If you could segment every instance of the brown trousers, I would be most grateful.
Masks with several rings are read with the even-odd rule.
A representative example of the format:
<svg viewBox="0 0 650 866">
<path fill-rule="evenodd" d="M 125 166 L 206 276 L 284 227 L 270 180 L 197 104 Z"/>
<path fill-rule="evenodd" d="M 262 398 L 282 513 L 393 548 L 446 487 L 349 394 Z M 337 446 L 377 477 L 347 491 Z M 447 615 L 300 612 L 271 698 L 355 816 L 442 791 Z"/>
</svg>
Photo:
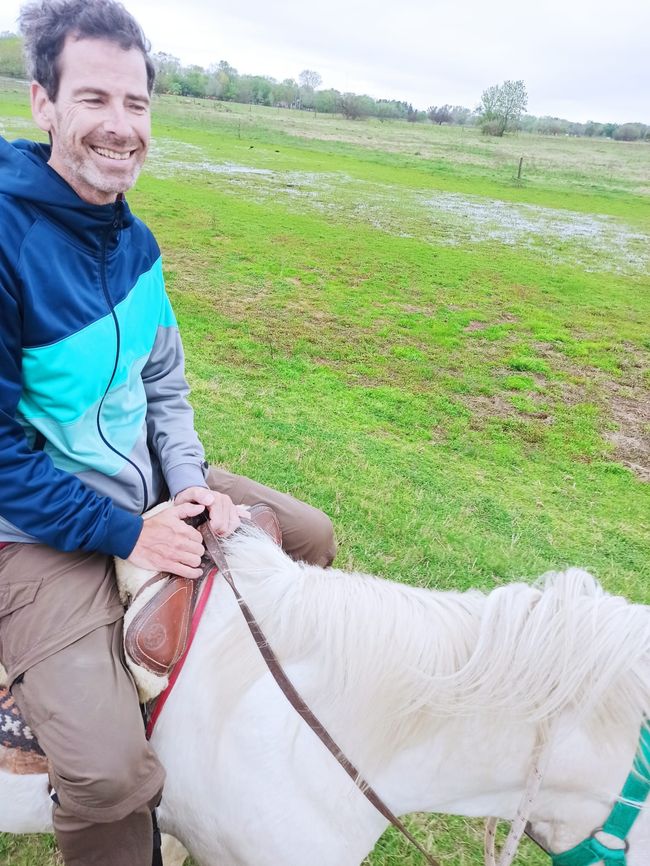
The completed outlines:
<svg viewBox="0 0 650 866">
<path fill-rule="evenodd" d="M 16 701 L 48 757 L 51 779 L 59 801 L 53 814 L 56 836 L 67 866 L 150 866 L 152 854 L 151 807 L 159 800 L 165 773 L 145 738 L 135 688 L 122 660 L 121 611 L 111 560 L 103 555 L 90 553 L 63 553 L 39 544 L 13 544 L 0 551 L 0 657 L 8 671 Z M 336 550 L 331 522 L 322 512 L 285 494 L 219 469 L 210 469 L 207 484 L 242 504 L 267 503 L 276 510 L 283 533 L 283 547 L 292 557 L 325 566 L 332 563 Z"/>
</svg>

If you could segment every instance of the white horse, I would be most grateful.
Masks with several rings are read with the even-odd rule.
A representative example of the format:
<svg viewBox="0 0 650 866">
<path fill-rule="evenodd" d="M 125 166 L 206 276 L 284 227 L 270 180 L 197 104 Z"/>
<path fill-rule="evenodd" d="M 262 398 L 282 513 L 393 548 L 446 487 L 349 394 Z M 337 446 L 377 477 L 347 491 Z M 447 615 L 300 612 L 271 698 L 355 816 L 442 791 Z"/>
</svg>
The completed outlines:
<svg viewBox="0 0 650 866">
<path fill-rule="evenodd" d="M 650 609 L 605 594 L 590 575 L 576 569 L 547 576 L 536 586 L 512 583 L 485 594 L 428 591 L 370 577 L 295 563 L 263 536 L 248 534 L 229 539 L 226 550 L 235 581 L 253 610 L 292 681 L 350 759 L 396 815 L 416 811 L 513 818 L 526 783 L 535 744 L 552 723 L 548 767 L 529 819 L 535 832 L 554 853 L 568 850 L 604 822 L 632 766 L 643 720 L 650 712 Z M 152 741 L 169 773 L 159 817 L 162 829 L 180 839 L 201 866 L 359 866 L 387 825 L 289 704 L 266 669 L 228 585 L 217 580 L 186 666 L 156 726 Z M 0 775 L 0 832 L 23 832 L 49 830 L 49 805 L 44 777 Z M 650 809 L 643 809 L 630 834 L 629 866 L 650 864 Z"/>
</svg>

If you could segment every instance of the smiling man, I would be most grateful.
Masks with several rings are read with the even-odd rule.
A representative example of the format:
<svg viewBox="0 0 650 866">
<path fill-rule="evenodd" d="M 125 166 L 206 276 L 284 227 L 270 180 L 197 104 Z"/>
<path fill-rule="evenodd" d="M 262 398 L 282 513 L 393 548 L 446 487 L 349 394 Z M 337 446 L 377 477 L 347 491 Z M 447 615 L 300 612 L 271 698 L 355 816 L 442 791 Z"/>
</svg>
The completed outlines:
<svg viewBox="0 0 650 866">
<path fill-rule="evenodd" d="M 326 566 L 336 553 L 331 523 L 321 511 L 248 479 L 208 466 L 194 428 L 178 330 L 165 290 L 159 248 L 147 227 L 131 213 L 124 196 L 142 169 L 150 139 L 150 103 L 155 73 L 141 28 L 115 0 L 41 0 L 23 7 L 20 21 L 32 77 L 31 98 L 34 120 L 48 136 L 50 145 L 0 140 L 0 634 L 0 655 L 18 703 L 49 759 L 57 839 L 67 866 L 149 866 L 152 860 L 152 808 L 159 799 L 165 773 L 145 739 L 135 689 L 121 659 L 121 606 L 116 587 L 112 557 L 117 555 L 147 569 L 194 577 L 200 575 L 201 535 L 184 520 L 207 507 L 214 531 L 225 535 L 235 530 L 244 507 L 259 501 L 274 507 L 289 555 Z M 140 514 L 169 497 L 175 505 L 144 522 Z"/>
</svg>

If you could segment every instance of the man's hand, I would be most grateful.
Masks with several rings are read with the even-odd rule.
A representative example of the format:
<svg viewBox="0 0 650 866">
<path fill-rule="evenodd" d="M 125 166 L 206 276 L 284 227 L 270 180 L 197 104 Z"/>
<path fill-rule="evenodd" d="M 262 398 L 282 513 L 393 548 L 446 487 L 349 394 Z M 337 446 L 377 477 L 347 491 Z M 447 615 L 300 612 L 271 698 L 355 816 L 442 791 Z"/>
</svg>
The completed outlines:
<svg viewBox="0 0 650 866">
<path fill-rule="evenodd" d="M 198 578 L 201 574 L 200 564 L 204 549 L 201 532 L 185 523 L 184 519 L 201 513 L 205 505 L 188 502 L 170 507 L 144 520 L 142 530 L 128 561 L 139 567 L 152 571 L 167 572 L 187 578 Z"/>
<path fill-rule="evenodd" d="M 203 487 L 189 487 L 177 494 L 174 500 L 175 505 L 180 505 L 186 503 L 196 503 L 208 509 L 210 526 L 213 532 L 219 536 L 227 536 L 233 533 L 241 524 L 240 517 L 249 517 L 249 511 L 245 506 L 235 505 L 229 496 Z"/>
</svg>

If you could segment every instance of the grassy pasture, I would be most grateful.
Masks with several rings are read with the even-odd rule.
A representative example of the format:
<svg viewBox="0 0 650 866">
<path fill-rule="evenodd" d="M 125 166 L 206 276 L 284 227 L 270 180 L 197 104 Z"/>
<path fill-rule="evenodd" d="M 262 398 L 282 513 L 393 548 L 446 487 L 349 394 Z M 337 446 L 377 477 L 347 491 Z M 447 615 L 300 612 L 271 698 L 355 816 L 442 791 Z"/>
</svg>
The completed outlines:
<svg viewBox="0 0 650 866">
<path fill-rule="evenodd" d="M 340 542 L 338 564 L 433 588 L 490 588 L 572 563 L 592 570 L 609 590 L 637 602 L 650 603 L 650 145 L 523 135 L 487 140 L 474 130 L 374 121 L 350 122 L 337 117 L 165 97 L 155 100 L 154 144 L 146 171 L 129 197 L 132 207 L 155 231 L 163 252 L 168 285 L 184 339 L 198 427 L 211 460 L 312 501 L 332 515 Z M 473 821 L 415 816 L 411 822 L 449 866 L 471 866 L 480 862 L 481 829 Z M 24 86 L 5 81 L 0 93 L 0 133 L 10 138 L 32 136 Z M 0 864 L 50 866 L 57 861 L 49 842 L 0 837 Z M 416 866 L 422 860 L 389 830 L 368 862 L 374 866 Z M 524 843 L 516 863 L 532 866 L 547 862 Z M 522 181 L 515 179 L 520 156 L 524 157 Z"/>
</svg>

